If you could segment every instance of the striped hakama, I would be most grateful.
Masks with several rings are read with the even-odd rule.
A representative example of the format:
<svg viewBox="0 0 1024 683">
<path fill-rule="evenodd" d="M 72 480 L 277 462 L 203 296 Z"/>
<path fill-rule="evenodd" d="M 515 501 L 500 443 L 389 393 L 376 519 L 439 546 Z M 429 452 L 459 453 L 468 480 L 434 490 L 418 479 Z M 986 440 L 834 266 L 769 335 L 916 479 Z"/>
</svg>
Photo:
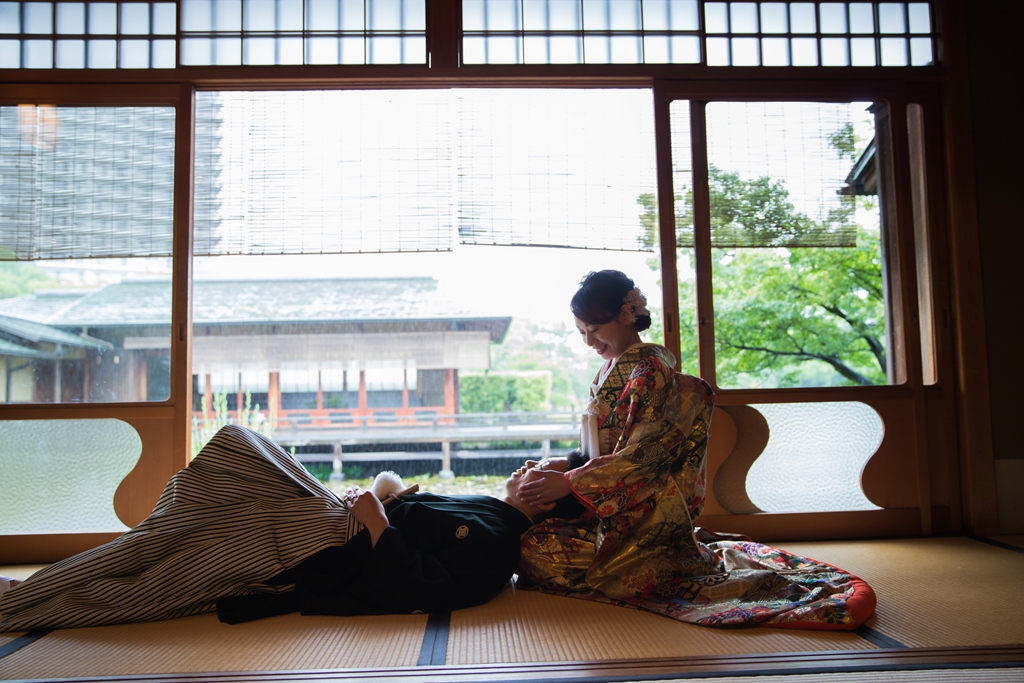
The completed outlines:
<svg viewBox="0 0 1024 683">
<path fill-rule="evenodd" d="M 293 457 L 262 435 L 238 426 L 227 426 L 218 431 L 190 464 L 170 479 L 151 514 L 137 526 L 108 543 L 48 566 L 0 598 L 0 632 L 158 620 L 214 611 L 216 600 L 226 596 L 279 591 L 288 587 L 268 585 L 271 578 L 325 547 L 342 544 L 361 528 L 336 495 L 313 478 Z"/>
</svg>

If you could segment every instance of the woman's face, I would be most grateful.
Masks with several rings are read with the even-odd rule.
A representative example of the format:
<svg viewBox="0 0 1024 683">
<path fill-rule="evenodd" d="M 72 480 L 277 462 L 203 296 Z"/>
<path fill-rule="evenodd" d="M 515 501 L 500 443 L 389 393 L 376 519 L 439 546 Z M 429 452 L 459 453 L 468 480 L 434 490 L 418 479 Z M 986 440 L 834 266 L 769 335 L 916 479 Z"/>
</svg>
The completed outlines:
<svg viewBox="0 0 1024 683">
<path fill-rule="evenodd" d="M 585 343 L 596 351 L 601 358 L 608 360 L 616 359 L 629 347 L 640 341 L 639 334 L 634 327 L 621 322 L 624 316 L 621 312 L 618 317 L 606 323 L 600 324 L 589 324 L 575 317 L 576 326 Z"/>
</svg>

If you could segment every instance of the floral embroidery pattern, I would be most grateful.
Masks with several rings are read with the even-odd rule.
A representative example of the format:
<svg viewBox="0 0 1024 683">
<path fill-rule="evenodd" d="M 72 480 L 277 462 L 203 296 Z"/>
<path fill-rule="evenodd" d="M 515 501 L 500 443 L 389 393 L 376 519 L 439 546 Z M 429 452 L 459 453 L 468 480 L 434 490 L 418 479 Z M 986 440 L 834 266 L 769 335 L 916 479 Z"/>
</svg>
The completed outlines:
<svg viewBox="0 0 1024 683">
<path fill-rule="evenodd" d="M 864 582 L 833 567 L 751 541 L 719 540 L 693 526 L 705 502 L 707 437 L 715 395 L 703 380 L 674 372 L 675 359 L 663 346 L 643 345 L 625 352 L 597 392 L 600 455 L 567 475 L 574 493 L 589 511 L 580 520 L 549 519 L 524 534 L 519 586 L 645 609 L 687 622 L 711 626 L 758 625 L 816 628 L 854 628 L 874 611 L 874 595 Z M 855 614 L 849 609 L 852 596 L 859 598 Z"/>
</svg>

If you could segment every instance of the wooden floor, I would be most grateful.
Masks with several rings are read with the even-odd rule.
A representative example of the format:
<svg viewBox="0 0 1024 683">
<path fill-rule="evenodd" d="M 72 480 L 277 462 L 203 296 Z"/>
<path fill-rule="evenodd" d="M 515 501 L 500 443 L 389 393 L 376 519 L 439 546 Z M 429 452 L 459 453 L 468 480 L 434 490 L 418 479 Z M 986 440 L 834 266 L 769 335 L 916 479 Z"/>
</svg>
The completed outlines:
<svg viewBox="0 0 1024 683">
<path fill-rule="evenodd" d="M 857 632 L 804 632 L 758 628 L 733 630 L 696 627 L 640 611 L 509 588 L 487 605 L 446 615 L 414 615 L 346 618 L 285 616 L 230 627 L 207 615 L 155 623 L 0 635 L 0 680 L 142 680 L 222 683 L 276 681 L 550 681 L 749 681 L 771 673 L 773 683 L 865 683 L 869 681 L 1024 681 L 1024 537 L 959 538 L 783 543 L 779 547 L 848 569 L 868 581 L 878 594 L 878 613 Z M 0 568 L 0 573 L 27 574 L 35 568 Z"/>
</svg>

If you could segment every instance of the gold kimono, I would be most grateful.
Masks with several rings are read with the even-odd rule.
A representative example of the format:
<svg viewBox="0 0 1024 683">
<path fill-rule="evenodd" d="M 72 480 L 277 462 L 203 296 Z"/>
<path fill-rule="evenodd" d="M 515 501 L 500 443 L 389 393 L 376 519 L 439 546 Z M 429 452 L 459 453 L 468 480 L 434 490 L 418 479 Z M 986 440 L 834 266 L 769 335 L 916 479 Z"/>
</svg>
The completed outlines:
<svg viewBox="0 0 1024 683">
<path fill-rule="evenodd" d="M 706 481 L 705 457 L 707 434 L 713 407 L 714 393 L 702 379 L 674 372 L 675 359 L 666 348 L 652 344 L 641 344 L 626 350 L 602 381 L 594 384 L 589 412 L 596 418 L 598 449 L 584 466 L 565 474 L 572 491 L 587 509 L 580 520 L 551 519 L 532 528 L 523 538 L 520 576 L 525 585 L 553 592 L 584 597 L 596 591 L 608 598 L 629 602 L 685 596 L 693 583 L 686 578 L 715 573 L 718 561 L 696 538 L 694 524 L 703 506 Z"/>
<path fill-rule="evenodd" d="M 863 580 L 831 565 L 738 537 L 727 539 L 694 527 L 705 499 L 707 438 L 714 400 L 712 389 L 701 379 L 674 372 L 674 357 L 663 347 L 647 344 L 629 348 L 595 385 L 580 441 L 593 452 L 587 464 L 565 474 L 573 493 L 586 507 L 581 519 L 550 519 L 532 528 L 522 536 L 519 587 L 642 608 L 686 622 L 710 626 L 762 625 L 782 628 L 852 630 L 868 619 L 875 610 L 876 595 Z"/>
</svg>

